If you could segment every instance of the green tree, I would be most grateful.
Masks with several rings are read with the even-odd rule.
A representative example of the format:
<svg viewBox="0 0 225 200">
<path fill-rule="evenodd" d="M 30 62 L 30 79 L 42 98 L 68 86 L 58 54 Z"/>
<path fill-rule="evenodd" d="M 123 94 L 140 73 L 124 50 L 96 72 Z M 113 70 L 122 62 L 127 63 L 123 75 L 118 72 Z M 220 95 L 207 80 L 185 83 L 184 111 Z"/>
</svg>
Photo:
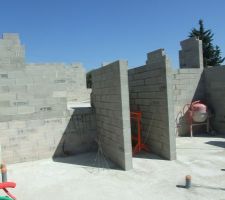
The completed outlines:
<svg viewBox="0 0 225 200">
<path fill-rule="evenodd" d="M 92 88 L 92 74 L 91 74 L 93 70 L 92 70 L 86 73 L 86 82 L 87 88 Z"/>
<path fill-rule="evenodd" d="M 203 20 L 199 20 L 199 29 L 193 28 L 189 35 L 189 37 L 196 37 L 201 40 L 202 40 L 203 50 L 203 57 L 204 67 L 210 66 L 214 66 L 219 65 L 224 62 L 225 58 L 224 56 L 224 59 L 221 55 L 221 51 L 219 47 L 220 46 L 214 46 L 212 42 L 213 42 L 213 37 L 214 35 L 210 29 L 205 30 L 203 22 Z"/>
</svg>

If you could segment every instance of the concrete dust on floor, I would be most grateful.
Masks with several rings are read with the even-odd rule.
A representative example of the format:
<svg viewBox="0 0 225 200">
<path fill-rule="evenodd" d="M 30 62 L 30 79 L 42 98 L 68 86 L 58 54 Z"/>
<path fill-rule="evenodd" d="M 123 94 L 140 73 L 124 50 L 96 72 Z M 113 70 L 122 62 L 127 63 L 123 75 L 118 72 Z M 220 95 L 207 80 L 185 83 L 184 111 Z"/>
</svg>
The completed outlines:
<svg viewBox="0 0 225 200">
<path fill-rule="evenodd" d="M 87 200 L 91 199 L 102 200 L 113 200 L 118 199 L 129 200 L 158 199 L 162 200 L 177 199 L 207 199 L 220 200 L 225 199 L 225 153 L 224 149 L 225 139 L 221 138 L 202 137 L 186 138 L 177 138 L 177 161 L 170 161 L 162 160 L 156 156 L 148 155 L 133 158 L 133 162 L 134 168 L 129 171 L 122 171 L 117 169 L 97 168 L 89 163 L 94 160 L 96 153 L 89 153 L 59 160 L 56 162 L 50 159 L 24 163 L 14 164 L 8 166 L 8 179 L 17 182 L 17 188 L 10 190 L 21 200 L 43 200 L 52 199 L 57 200 L 66 199 Z M 192 176 L 192 184 L 195 186 L 188 190 L 176 186 L 185 184 L 184 177 L 189 174 Z"/>
</svg>

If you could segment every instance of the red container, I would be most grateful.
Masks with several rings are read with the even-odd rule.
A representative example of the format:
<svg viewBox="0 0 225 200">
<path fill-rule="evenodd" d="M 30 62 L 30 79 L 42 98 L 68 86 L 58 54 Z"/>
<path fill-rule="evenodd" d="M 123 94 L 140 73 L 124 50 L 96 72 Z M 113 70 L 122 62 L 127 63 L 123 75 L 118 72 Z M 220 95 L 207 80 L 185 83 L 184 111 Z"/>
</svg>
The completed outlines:
<svg viewBox="0 0 225 200">
<path fill-rule="evenodd" d="M 207 106 L 202 103 L 201 103 L 198 101 L 194 102 L 191 105 L 190 109 L 191 113 L 191 118 L 192 116 L 193 121 L 198 122 L 204 122 L 207 118 L 208 117 L 207 110 Z"/>
</svg>

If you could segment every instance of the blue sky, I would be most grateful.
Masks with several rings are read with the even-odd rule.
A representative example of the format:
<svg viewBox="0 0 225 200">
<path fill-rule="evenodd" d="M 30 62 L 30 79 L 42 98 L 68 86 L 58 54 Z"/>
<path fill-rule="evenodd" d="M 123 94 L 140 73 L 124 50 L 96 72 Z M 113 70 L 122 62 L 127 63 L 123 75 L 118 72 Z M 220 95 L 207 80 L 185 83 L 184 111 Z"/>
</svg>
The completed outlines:
<svg viewBox="0 0 225 200">
<path fill-rule="evenodd" d="M 82 62 L 87 70 L 100 66 L 102 62 L 113 61 L 119 59 L 123 59 L 128 60 L 130 67 L 139 66 L 144 64 L 146 60 L 146 53 L 159 48 L 164 48 L 171 59 L 174 66 L 178 66 L 178 51 L 180 48 L 179 42 L 186 38 L 191 28 L 198 26 L 198 19 L 203 18 L 206 28 L 212 29 L 214 35 L 214 43 L 220 46 L 223 54 L 225 56 L 225 0 L 216 0 L 212 1 L 206 0 L 144 0 L 0 0 L 0 33 L 7 32 L 15 32 L 19 33 L 23 44 L 26 46 L 26 62 L 63 62 L 67 63 L 76 62 Z"/>
</svg>

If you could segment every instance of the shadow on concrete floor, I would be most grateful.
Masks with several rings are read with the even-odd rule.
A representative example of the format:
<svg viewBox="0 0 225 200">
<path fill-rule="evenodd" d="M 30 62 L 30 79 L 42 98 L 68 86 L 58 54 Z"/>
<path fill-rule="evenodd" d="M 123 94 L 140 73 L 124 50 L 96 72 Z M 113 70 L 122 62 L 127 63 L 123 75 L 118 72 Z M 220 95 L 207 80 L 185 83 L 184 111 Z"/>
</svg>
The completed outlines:
<svg viewBox="0 0 225 200">
<path fill-rule="evenodd" d="M 133 158 L 139 158 L 146 159 L 161 160 L 165 160 L 155 154 L 146 152 L 144 151 L 141 152 L 133 156 Z"/>
<path fill-rule="evenodd" d="M 225 148 L 225 142 L 223 141 L 210 141 L 208 142 L 204 142 L 207 144 L 219 147 Z"/>
<path fill-rule="evenodd" d="M 85 153 L 73 156 L 60 157 L 56 157 L 52 159 L 56 162 L 58 162 L 70 164 L 77 165 L 85 167 L 99 168 L 104 169 L 110 169 L 119 170 L 119 168 L 113 163 L 105 157 L 101 155 L 100 155 L 96 152 L 88 152 L 90 153 Z"/>
<path fill-rule="evenodd" d="M 201 188 L 205 189 L 220 190 L 225 191 L 225 188 L 217 187 L 203 185 L 199 185 L 193 184 L 192 185 L 190 189 L 193 188 Z M 177 189 L 178 188 L 189 189 L 187 188 L 185 187 L 187 186 L 183 185 L 176 185 Z"/>
</svg>

